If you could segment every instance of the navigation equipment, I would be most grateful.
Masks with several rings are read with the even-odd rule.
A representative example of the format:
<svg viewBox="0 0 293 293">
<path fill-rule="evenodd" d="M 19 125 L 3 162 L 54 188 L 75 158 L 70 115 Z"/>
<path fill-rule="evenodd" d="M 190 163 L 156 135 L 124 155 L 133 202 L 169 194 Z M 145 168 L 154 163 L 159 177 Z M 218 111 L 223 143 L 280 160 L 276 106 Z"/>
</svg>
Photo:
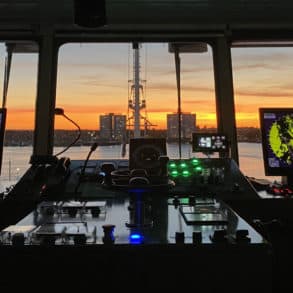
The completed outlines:
<svg viewBox="0 0 293 293">
<path fill-rule="evenodd" d="M 259 110 L 262 139 L 262 144 L 264 164 L 265 174 L 269 176 L 288 176 L 292 179 L 293 165 L 293 108 L 260 108 Z"/>
<path fill-rule="evenodd" d="M 203 152 L 207 153 L 214 152 L 228 152 L 228 140 L 226 136 L 222 134 L 216 133 L 193 133 L 192 136 L 192 151 L 195 152 Z"/>
</svg>

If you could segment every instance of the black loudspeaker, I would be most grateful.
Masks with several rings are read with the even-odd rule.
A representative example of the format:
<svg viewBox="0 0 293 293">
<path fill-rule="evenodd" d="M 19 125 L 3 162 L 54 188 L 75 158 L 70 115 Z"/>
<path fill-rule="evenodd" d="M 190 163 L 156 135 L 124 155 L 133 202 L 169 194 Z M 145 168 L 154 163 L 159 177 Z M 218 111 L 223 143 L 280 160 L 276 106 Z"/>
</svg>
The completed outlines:
<svg viewBox="0 0 293 293">
<path fill-rule="evenodd" d="M 84 27 L 93 28 L 102 26 L 106 24 L 106 13 L 105 0 L 74 0 L 74 23 L 80 26 Z"/>
<path fill-rule="evenodd" d="M 134 169 L 145 169 L 150 175 L 158 173 L 161 168 L 161 164 L 160 157 L 165 156 L 167 152 L 166 149 L 166 140 L 163 138 L 136 138 L 130 139 L 129 154 L 129 167 L 130 171 Z"/>
</svg>

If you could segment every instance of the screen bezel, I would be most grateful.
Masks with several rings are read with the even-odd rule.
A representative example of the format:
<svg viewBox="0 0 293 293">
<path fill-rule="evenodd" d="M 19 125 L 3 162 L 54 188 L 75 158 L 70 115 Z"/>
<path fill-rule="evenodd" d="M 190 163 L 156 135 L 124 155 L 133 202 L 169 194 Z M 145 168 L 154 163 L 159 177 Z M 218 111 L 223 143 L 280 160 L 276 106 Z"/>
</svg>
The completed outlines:
<svg viewBox="0 0 293 293">
<path fill-rule="evenodd" d="M 268 176 L 287 176 L 291 174 L 292 174 L 293 168 L 293 163 L 291 166 L 287 167 L 282 166 L 280 167 L 270 167 L 268 163 L 269 154 L 268 151 L 268 138 L 266 130 L 266 126 L 264 122 L 264 114 L 267 113 L 285 113 L 292 114 L 293 116 L 293 108 L 275 108 L 271 107 L 269 108 L 259 108 L 259 116 L 261 132 L 263 158 L 265 175 Z"/>
<path fill-rule="evenodd" d="M 192 152 L 196 152 L 211 153 L 228 153 L 229 151 L 229 146 L 228 139 L 227 135 L 226 135 L 222 133 L 215 133 L 217 132 L 209 133 L 210 132 L 204 133 L 199 132 L 197 133 L 192 133 Z M 226 149 L 210 149 L 202 147 L 195 147 L 195 143 L 194 142 L 196 137 L 203 137 L 203 136 L 207 137 L 216 136 L 225 136 L 226 140 Z"/>
<path fill-rule="evenodd" d="M 6 119 L 7 109 L 5 108 L 0 108 L 0 174 L 1 176 L 2 166 L 3 156 L 4 140 L 4 136 L 6 123 Z"/>
</svg>

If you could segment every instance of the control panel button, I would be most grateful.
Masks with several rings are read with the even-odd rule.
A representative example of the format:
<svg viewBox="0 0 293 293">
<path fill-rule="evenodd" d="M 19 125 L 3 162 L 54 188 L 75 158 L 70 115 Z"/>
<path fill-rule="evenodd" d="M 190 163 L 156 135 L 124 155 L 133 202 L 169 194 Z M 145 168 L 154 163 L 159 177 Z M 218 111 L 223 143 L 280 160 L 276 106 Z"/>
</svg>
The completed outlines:
<svg viewBox="0 0 293 293">
<path fill-rule="evenodd" d="M 213 234 L 210 238 L 211 238 L 212 242 L 217 243 L 222 243 L 227 242 L 227 231 L 225 230 L 215 230 Z"/>
<path fill-rule="evenodd" d="M 236 242 L 250 242 L 249 231 L 245 229 L 243 230 L 237 230 L 236 233 Z"/>
<path fill-rule="evenodd" d="M 176 232 L 175 236 L 175 240 L 176 244 L 180 244 L 184 243 L 185 239 L 185 233 L 183 232 Z"/>
<path fill-rule="evenodd" d="M 192 234 L 193 245 L 194 244 L 198 244 L 202 243 L 202 234 L 199 230 L 199 232 L 195 232 L 195 230 Z"/>
<path fill-rule="evenodd" d="M 109 224 L 107 224 L 102 226 L 104 234 L 103 241 L 104 244 L 113 244 L 115 242 L 115 238 L 113 234 L 114 232 L 115 225 Z"/>
</svg>

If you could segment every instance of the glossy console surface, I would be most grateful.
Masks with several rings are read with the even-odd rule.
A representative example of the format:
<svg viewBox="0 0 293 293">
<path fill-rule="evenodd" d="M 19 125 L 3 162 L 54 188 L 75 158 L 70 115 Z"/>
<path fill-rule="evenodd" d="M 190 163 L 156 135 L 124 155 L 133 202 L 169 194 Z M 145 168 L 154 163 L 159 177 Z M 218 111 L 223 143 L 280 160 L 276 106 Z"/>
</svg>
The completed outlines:
<svg viewBox="0 0 293 293">
<path fill-rule="evenodd" d="M 158 290 L 190 290 L 204 292 L 271 292 L 272 257 L 270 244 L 250 225 L 225 202 L 228 197 L 240 201 L 246 198 L 257 198 L 257 193 L 230 159 L 203 159 L 195 163 L 190 160 L 174 160 L 169 164 L 175 164 L 179 174 L 172 174 L 175 166 L 168 165 L 168 176 L 145 176 L 141 170 L 135 171 L 131 181 L 126 160 L 89 161 L 86 167 L 84 161 L 71 161 L 66 168 L 63 164 L 38 166 L 32 166 L 8 195 L 6 200 L 16 205 L 28 203 L 33 207 L 18 221 L 8 226 L 0 232 L 0 256 L 5 268 L 1 276 L 0 289 L 20 289 L 27 280 L 33 278 L 34 289 L 46 285 L 47 289 L 54 290 L 58 287 L 63 290 L 96 290 L 102 281 L 108 289 L 132 292 L 143 289 L 154 292 Z"/>
<path fill-rule="evenodd" d="M 257 193 L 231 159 L 194 159 L 170 160 L 167 166 L 168 176 L 150 176 L 144 171 L 139 169 L 134 172 L 128 172 L 128 160 L 107 160 L 89 161 L 85 167 L 84 161 L 73 161 L 66 165 L 32 167 L 13 190 L 12 195 L 30 199 L 37 197 L 37 205 L 29 214 L 15 225 L 6 228 L 2 233 L 2 244 L 13 244 L 13 234 L 25 234 L 25 244 L 43 244 L 47 242 L 56 245 L 69 245 L 79 243 L 86 245 L 104 244 L 105 233 L 112 238 L 112 242 L 116 244 L 172 244 L 176 243 L 213 244 L 220 242 L 234 244 L 245 242 L 252 244 L 261 244 L 265 242 L 260 235 L 225 203 L 225 198 L 240 199 L 257 197 Z"/>
<path fill-rule="evenodd" d="M 37 208 L 15 225 L 11 225 L 1 232 L 2 245 L 12 245 L 17 243 L 13 241 L 22 234 L 24 235 L 23 245 L 40 245 L 44 244 L 65 245 L 74 245 L 78 244 L 89 245 L 101 245 L 108 244 L 103 237 L 107 236 L 104 227 L 111 229 L 108 236 L 112 237 L 112 244 L 121 245 L 141 244 L 146 245 L 152 244 L 165 245 L 177 244 L 181 243 L 198 245 L 205 244 L 216 245 L 223 242 L 229 245 L 245 244 L 250 245 L 265 245 L 266 241 L 259 234 L 228 206 L 221 201 L 209 198 L 195 198 L 191 195 L 184 197 L 163 197 L 159 194 L 132 194 L 130 198 L 123 194 L 118 198 L 106 198 L 93 201 L 78 201 L 74 200 L 51 202 L 45 201 L 39 204 Z M 241 233 L 246 235 L 241 238 Z"/>
</svg>

